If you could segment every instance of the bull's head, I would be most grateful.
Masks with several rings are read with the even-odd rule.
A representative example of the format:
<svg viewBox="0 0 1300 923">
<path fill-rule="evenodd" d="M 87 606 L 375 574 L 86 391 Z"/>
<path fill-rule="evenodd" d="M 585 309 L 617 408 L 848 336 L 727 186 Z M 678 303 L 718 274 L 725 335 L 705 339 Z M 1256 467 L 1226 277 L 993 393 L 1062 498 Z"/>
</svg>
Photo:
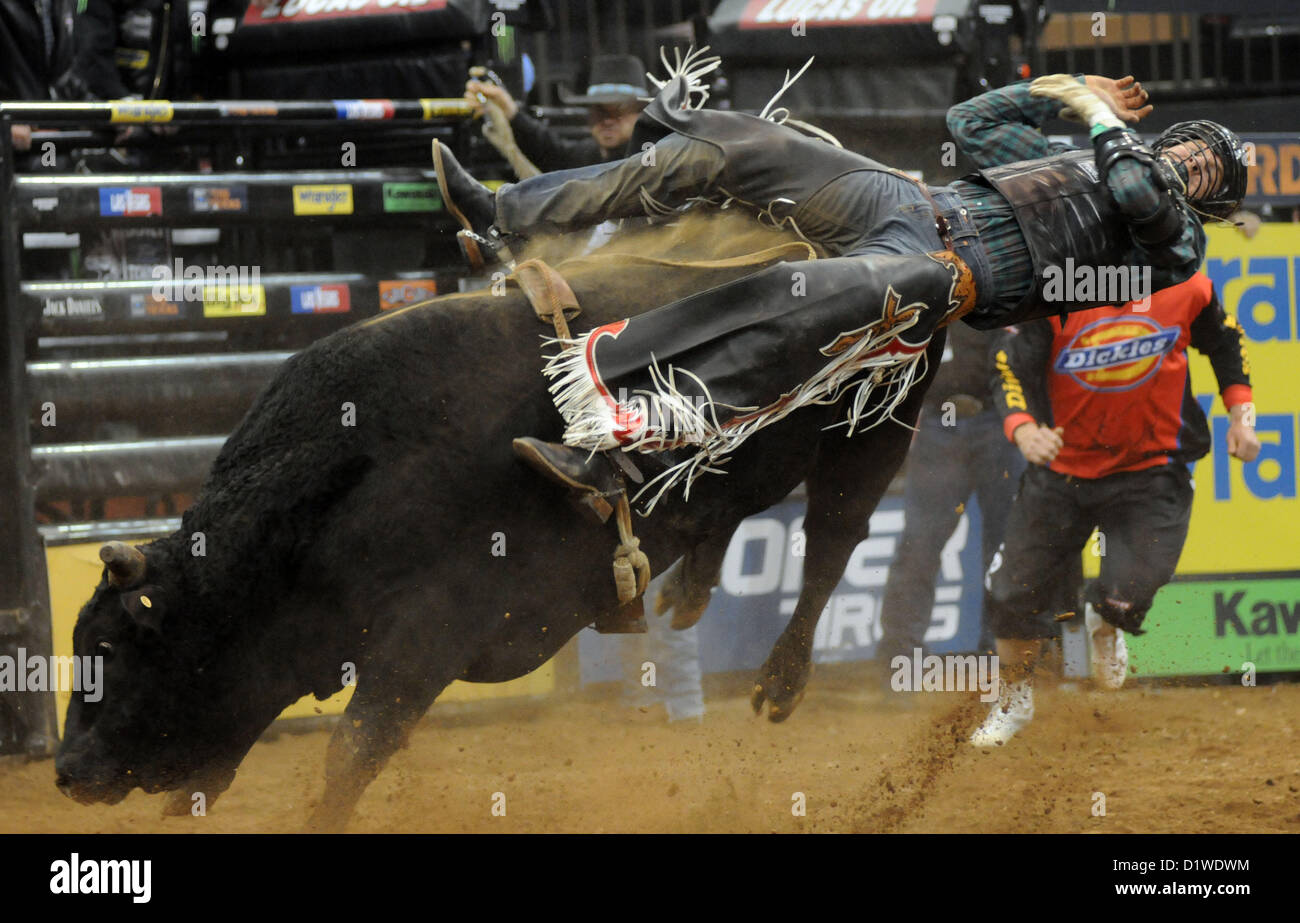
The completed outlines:
<svg viewBox="0 0 1300 923">
<path fill-rule="evenodd" d="M 240 664 L 214 626 L 219 623 L 189 590 L 183 573 L 184 543 L 174 536 L 140 548 L 112 541 L 99 550 L 105 566 L 102 581 L 80 613 L 72 637 L 76 656 L 96 658 L 91 676 L 100 678 L 97 690 L 84 680 L 69 705 L 63 740 L 55 764 L 58 788 L 77 801 L 117 803 L 135 786 L 150 792 L 176 790 L 175 806 L 188 806 L 191 791 L 203 791 L 210 801 L 228 785 L 241 758 L 283 703 L 254 709 L 248 705 L 248 663 Z"/>
</svg>

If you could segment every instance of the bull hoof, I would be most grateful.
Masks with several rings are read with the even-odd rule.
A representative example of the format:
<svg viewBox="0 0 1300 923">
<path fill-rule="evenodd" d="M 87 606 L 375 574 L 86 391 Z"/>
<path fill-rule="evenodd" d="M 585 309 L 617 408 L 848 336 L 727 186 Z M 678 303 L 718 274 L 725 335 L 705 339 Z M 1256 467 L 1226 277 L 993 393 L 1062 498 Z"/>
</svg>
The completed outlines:
<svg viewBox="0 0 1300 923">
<path fill-rule="evenodd" d="M 807 683 L 811 676 L 813 667 L 810 662 L 788 670 L 773 665 L 771 659 L 762 670 L 751 695 L 751 705 L 756 715 L 762 715 L 763 703 L 767 703 L 767 716 L 769 721 L 779 723 L 787 719 L 803 699 Z"/>
<path fill-rule="evenodd" d="M 674 607 L 670 627 L 678 631 L 689 629 L 698 623 L 707 608 L 707 603 L 692 608 L 682 605 Z"/>
<path fill-rule="evenodd" d="M 711 596 L 707 589 L 703 594 L 691 593 L 683 588 L 680 574 L 676 571 L 662 584 L 654 602 L 654 611 L 657 616 L 662 616 L 672 610 L 670 626 L 673 630 L 686 630 L 697 624 L 707 609 Z"/>
<path fill-rule="evenodd" d="M 756 716 L 761 715 L 764 703 L 768 706 L 767 716 L 769 721 L 775 723 L 780 723 L 788 718 L 803 699 L 805 693 L 805 689 L 800 689 L 792 694 L 779 698 L 769 692 L 761 682 L 755 684 L 751 697 L 751 706 Z"/>
</svg>

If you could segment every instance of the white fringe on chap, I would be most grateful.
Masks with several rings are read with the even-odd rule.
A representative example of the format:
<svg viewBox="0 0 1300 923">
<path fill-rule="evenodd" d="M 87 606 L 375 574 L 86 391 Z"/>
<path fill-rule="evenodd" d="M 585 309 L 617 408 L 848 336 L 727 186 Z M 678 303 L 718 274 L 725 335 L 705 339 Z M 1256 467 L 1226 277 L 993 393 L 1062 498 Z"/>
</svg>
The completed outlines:
<svg viewBox="0 0 1300 923">
<path fill-rule="evenodd" d="M 808 406 L 833 404 L 863 371 L 872 370 L 866 378 L 856 383 L 856 392 L 847 405 L 846 419 L 829 427 L 847 426 L 846 437 L 893 419 L 895 410 L 926 371 L 925 348 L 903 356 L 883 350 L 901 332 L 916 323 L 915 319 L 879 335 L 865 337 L 836 357 L 796 389 L 764 408 L 735 407 L 713 401 L 704 383 L 690 371 L 670 366 L 666 376 L 652 357 L 650 372 L 654 390 L 637 392 L 620 406 L 626 410 L 639 411 L 646 425 L 631 434 L 631 441 L 622 444 L 613 434 L 618 425 L 610 399 L 599 393 L 586 360 L 589 333 L 567 341 L 548 337 L 547 343 L 560 346 L 560 352 L 549 359 L 543 371 L 551 381 L 549 391 L 566 424 L 564 444 L 593 452 L 601 450 L 635 450 L 645 452 L 694 446 L 697 452 L 646 483 L 633 499 L 653 493 L 644 513 L 648 515 L 665 493 L 684 481 L 684 499 L 689 499 L 689 488 L 702 473 L 721 473 L 731 454 L 756 431 Z M 700 403 L 677 388 L 678 375 L 690 378 L 706 398 Z M 734 421 L 720 424 L 719 411 Z"/>
</svg>

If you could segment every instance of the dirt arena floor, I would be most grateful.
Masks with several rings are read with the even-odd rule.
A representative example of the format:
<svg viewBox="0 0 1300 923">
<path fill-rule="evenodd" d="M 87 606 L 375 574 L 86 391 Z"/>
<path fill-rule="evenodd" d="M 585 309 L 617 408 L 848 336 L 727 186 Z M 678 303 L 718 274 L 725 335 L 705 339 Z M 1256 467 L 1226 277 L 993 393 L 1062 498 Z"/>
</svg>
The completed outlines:
<svg viewBox="0 0 1300 923">
<path fill-rule="evenodd" d="M 959 694 L 919 694 L 892 706 L 856 666 L 819 668 L 804 702 L 788 722 L 775 726 L 750 714 L 743 676 L 710 681 L 708 713 L 702 723 L 668 725 L 658 707 L 641 712 L 586 693 L 565 699 L 435 707 L 362 800 L 351 830 L 358 832 L 1007 832 L 1300 833 L 1300 684 L 1195 686 L 1138 684 L 1114 694 L 1052 685 L 1039 691 L 1036 721 L 1005 749 L 978 752 L 962 741 L 986 706 Z M 162 797 L 135 793 L 115 807 L 80 807 L 56 792 L 51 761 L 0 760 L 0 832 L 296 832 L 321 793 L 326 730 L 280 734 L 253 747 L 232 787 L 205 817 L 161 818 Z M 1105 794 L 1105 817 L 1092 816 L 1095 792 Z M 806 798 L 806 817 L 792 815 L 795 792 Z M 505 795 L 505 817 L 492 815 L 493 796 Z"/>
</svg>

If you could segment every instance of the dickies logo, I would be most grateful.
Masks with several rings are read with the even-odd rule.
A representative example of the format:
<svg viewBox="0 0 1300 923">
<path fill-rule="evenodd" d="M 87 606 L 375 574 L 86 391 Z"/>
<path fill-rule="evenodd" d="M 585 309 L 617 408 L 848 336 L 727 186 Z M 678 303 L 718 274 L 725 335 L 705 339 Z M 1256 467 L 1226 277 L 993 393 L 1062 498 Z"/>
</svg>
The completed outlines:
<svg viewBox="0 0 1300 923">
<path fill-rule="evenodd" d="M 1058 354 L 1053 368 L 1056 372 L 1070 375 L 1083 387 L 1096 391 L 1123 391 L 1137 387 L 1158 370 L 1166 355 L 1172 351 L 1178 342 L 1180 331 L 1178 327 L 1163 327 L 1150 318 L 1124 315 L 1099 320 L 1080 330 L 1067 347 Z"/>
</svg>

